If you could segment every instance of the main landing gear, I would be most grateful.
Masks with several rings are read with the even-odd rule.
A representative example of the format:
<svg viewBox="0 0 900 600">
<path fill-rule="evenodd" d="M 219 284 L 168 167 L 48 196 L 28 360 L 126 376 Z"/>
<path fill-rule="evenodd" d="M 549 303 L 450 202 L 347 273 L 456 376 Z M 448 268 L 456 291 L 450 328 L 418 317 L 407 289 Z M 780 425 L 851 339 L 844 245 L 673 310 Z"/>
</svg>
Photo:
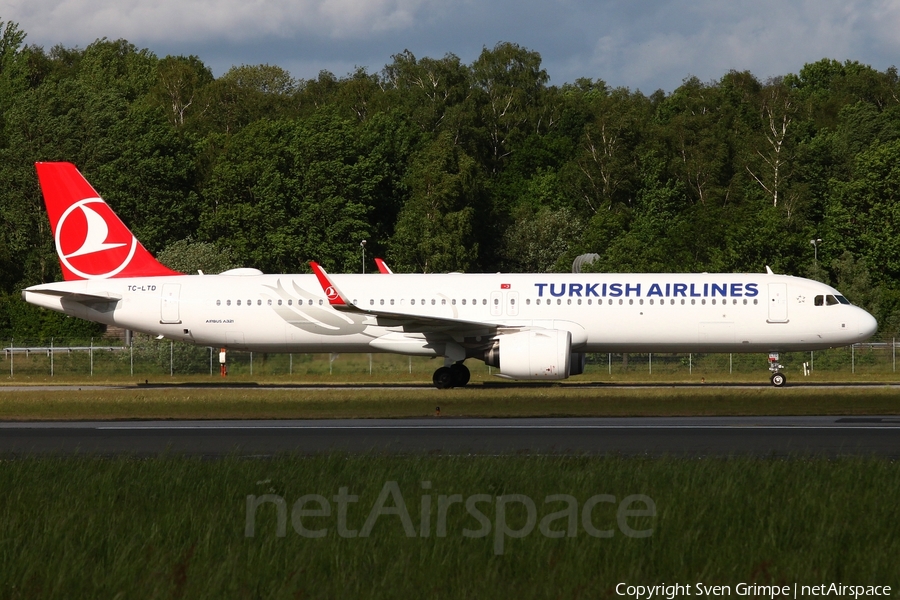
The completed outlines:
<svg viewBox="0 0 900 600">
<path fill-rule="evenodd" d="M 449 366 L 442 367 L 436 370 L 433 375 L 433 382 L 436 388 L 441 389 L 447 389 L 455 387 L 463 387 L 470 381 L 470 372 L 466 366 L 460 361 Z"/>
<path fill-rule="evenodd" d="M 783 387 L 786 383 L 786 378 L 784 374 L 779 371 L 785 367 L 778 362 L 779 358 L 779 353 L 770 353 L 768 358 L 770 364 L 769 369 L 772 373 L 770 380 L 773 386 L 778 387 Z"/>
</svg>

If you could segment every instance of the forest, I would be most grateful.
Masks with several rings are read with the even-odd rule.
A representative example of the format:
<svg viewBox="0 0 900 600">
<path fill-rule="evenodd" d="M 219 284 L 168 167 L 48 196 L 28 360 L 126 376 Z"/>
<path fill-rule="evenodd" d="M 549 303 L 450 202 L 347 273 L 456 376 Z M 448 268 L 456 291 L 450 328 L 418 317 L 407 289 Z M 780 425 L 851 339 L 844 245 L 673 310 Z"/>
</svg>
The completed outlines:
<svg viewBox="0 0 900 600">
<path fill-rule="evenodd" d="M 217 78 L 198 56 L 157 56 L 124 40 L 100 39 L 84 48 L 31 46 L 18 24 L 0 21 L 0 338 L 83 335 L 96 326 L 24 305 L 21 288 L 62 277 L 34 169 L 35 161 L 68 161 L 75 164 L 151 252 L 174 269 L 212 273 L 240 265 L 270 272 L 308 272 L 308 261 L 317 260 L 334 273 L 375 270 L 374 256 L 383 257 L 395 272 L 570 272 L 575 257 L 589 252 L 600 256 L 584 269 L 599 272 L 763 272 L 768 264 L 775 272 L 827 281 L 878 318 L 881 335 L 897 335 L 900 326 L 900 79 L 894 66 L 882 72 L 858 62 L 824 59 L 764 82 L 749 72 L 730 71 L 714 82 L 687 76 L 675 91 L 646 94 L 587 76 L 571 83 L 551 85 L 538 52 L 506 41 L 487 48 L 469 65 L 451 53 L 434 59 L 400 51 L 379 71 L 362 68 L 340 77 L 323 70 L 316 79 L 298 80 L 277 65 L 237 65 Z"/>
</svg>

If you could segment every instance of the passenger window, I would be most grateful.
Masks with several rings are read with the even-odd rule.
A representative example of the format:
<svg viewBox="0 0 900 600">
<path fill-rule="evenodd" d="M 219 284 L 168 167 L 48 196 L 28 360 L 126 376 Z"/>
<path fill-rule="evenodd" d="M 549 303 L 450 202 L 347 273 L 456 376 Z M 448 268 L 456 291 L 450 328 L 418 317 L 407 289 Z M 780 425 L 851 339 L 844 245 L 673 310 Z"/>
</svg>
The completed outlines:
<svg viewBox="0 0 900 600">
<path fill-rule="evenodd" d="M 292 306 L 292 299 L 289 299 L 287 302 L 288 306 Z"/>
<path fill-rule="evenodd" d="M 432 305 L 435 305 L 436 304 L 436 300 L 434 299 L 432 299 L 431 302 Z"/>
<path fill-rule="evenodd" d="M 221 304 L 221 300 L 217 300 L 216 303 L 217 306 L 220 306 Z"/>
<path fill-rule="evenodd" d="M 258 299 L 257 304 L 259 306 L 263 305 L 262 304 L 262 303 L 261 299 Z"/>
<path fill-rule="evenodd" d="M 282 305 L 282 301 L 280 298 L 277 302 L 277 303 L 280 307 Z"/>
<path fill-rule="evenodd" d="M 273 301 L 270 299 L 268 299 L 267 303 L 270 307 L 271 306 L 273 305 Z"/>
<path fill-rule="evenodd" d="M 395 301 L 394 299 L 390 299 L 390 305 L 394 305 Z"/>
<path fill-rule="evenodd" d="M 411 305 L 415 305 L 416 304 L 416 300 L 415 299 L 411 299 Z"/>
<path fill-rule="evenodd" d="M 561 299 L 557 299 L 557 305 L 561 305 Z"/>
<path fill-rule="evenodd" d="M 442 299 L 442 300 L 441 304 L 444 305 L 446 305 L 446 299 Z"/>
<path fill-rule="evenodd" d="M 499 305 L 499 299 L 495 298 L 494 300 L 494 304 L 495 306 Z"/>
<path fill-rule="evenodd" d="M 226 305 L 229 306 L 231 305 L 231 300 L 226 300 Z"/>
<path fill-rule="evenodd" d="M 456 305 L 456 299 L 452 299 L 451 301 L 451 305 Z"/>
<path fill-rule="evenodd" d="M 486 305 L 487 303 L 487 299 L 483 299 L 482 303 L 484 304 L 482 305 Z"/>
<path fill-rule="evenodd" d="M 241 306 L 241 300 L 238 299 L 236 302 L 237 307 L 238 306 Z"/>
<path fill-rule="evenodd" d="M 380 299 L 380 305 L 384 305 L 384 299 Z"/>
<path fill-rule="evenodd" d="M 510 299 L 510 303 L 511 305 L 515 305 L 515 299 Z"/>
</svg>

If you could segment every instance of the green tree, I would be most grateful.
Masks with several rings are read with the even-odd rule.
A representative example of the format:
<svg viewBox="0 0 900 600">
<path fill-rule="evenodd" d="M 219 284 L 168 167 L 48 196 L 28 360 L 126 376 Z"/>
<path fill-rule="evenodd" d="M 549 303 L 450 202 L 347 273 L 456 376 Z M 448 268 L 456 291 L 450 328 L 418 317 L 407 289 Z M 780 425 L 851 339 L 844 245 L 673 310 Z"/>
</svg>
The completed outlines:
<svg viewBox="0 0 900 600">
<path fill-rule="evenodd" d="M 389 243 L 388 255 L 395 269 L 401 271 L 426 273 L 470 270 L 478 265 L 479 246 L 475 236 L 475 222 L 478 216 L 476 208 L 481 204 L 483 188 L 477 162 L 452 142 L 448 135 L 443 134 L 415 156 L 407 174 L 407 185 L 411 194 L 400 212 L 394 234 Z"/>
</svg>

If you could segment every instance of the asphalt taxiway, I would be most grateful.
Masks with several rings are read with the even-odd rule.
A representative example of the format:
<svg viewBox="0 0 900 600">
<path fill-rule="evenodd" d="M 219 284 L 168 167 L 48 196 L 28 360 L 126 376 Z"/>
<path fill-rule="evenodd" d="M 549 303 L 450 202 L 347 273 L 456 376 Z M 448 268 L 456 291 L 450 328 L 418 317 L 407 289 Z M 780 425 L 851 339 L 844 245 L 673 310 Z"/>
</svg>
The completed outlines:
<svg viewBox="0 0 900 600">
<path fill-rule="evenodd" d="M 180 454 L 198 456 L 269 456 L 285 453 L 316 453 L 332 451 L 397 454 L 425 453 L 434 454 L 606 454 L 630 456 L 719 456 L 872 455 L 900 458 L 900 415 L 893 416 L 701 417 L 587 418 L 432 418 L 420 419 L 199 421 L 0 422 L 0 455 L 139 455 Z"/>
</svg>

